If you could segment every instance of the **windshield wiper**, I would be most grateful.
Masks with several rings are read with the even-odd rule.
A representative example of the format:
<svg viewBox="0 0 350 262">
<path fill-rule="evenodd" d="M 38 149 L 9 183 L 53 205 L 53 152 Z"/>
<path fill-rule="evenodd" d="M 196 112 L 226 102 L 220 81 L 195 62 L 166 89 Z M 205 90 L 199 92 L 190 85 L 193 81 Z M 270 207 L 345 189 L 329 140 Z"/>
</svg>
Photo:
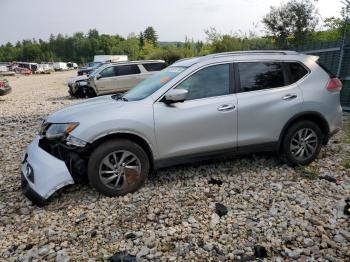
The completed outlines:
<svg viewBox="0 0 350 262">
<path fill-rule="evenodd" d="M 118 94 L 112 95 L 112 99 L 119 100 L 128 101 L 128 99 L 122 96 L 124 95 L 120 93 L 116 93 Z"/>
</svg>

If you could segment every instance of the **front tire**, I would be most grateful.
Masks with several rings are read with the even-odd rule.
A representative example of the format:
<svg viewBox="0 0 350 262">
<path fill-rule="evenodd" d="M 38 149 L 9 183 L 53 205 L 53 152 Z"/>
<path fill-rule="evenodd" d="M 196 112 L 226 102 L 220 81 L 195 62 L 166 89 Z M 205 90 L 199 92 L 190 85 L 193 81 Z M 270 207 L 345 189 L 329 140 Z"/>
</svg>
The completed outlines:
<svg viewBox="0 0 350 262">
<path fill-rule="evenodd" d="M 142 186 L 147 178 L 150 169 L 149 158 L 143 149 L 137 144 L 129 140 L 123 139 L 116 139 L 107 141 L 98 146 L 91 155 L 88 165 L 88 177 L 91 185 L 99 192 L 108 196 L 120 196 L 134 192 Z"/>
<path fill-rule="evenodd" d="M 318 125 L 311 121 L 304 120 L 296 123 L 291 126 L 287 131 L 283 138 L 282 145 L 282 158 L 288 165 L 293 166 L 302 165 L 306 165 L 314 161 L 317 157 L 321 149 L 323 138 L 323 134 Z"/>
</svg>

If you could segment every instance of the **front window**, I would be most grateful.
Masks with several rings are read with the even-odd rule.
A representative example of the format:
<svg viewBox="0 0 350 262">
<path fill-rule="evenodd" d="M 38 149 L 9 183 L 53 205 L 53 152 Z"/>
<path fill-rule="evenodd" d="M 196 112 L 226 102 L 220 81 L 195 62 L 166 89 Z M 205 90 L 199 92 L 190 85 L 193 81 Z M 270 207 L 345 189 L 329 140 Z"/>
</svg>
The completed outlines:
<svg viewBox="0 0 350 262">
<path fill-rule="evenodd" d="M 115 67 L 109 67 L 105 68 L 105 69 L 101 71 L 100 76 L 103 78 L 112 77 L 116 76 L 115 71 Z"/>
<path fill-rule="evenodd" d="M 149 96 L 166 84 L 168 82 L 174 78 L 179 74 L 187 68 L 183 67 L 169 67 L 155 74 L 143 81 L 127 92 L 123 97 L 129 101 L 135 101 L 143 99 Z"/>
<path fill-rule="evenodd" d="M 221 65 L 216 65 L 205 68 L 197 72 L 185 80 L 179 85 L 175 88 L 188 90 L 188 94 L 185 100 L 191 100 L 212 97 L 226 95 L 230 94 L 230 85 L 229 68 L 229 64 L 219 64 Z"/>
</svg>

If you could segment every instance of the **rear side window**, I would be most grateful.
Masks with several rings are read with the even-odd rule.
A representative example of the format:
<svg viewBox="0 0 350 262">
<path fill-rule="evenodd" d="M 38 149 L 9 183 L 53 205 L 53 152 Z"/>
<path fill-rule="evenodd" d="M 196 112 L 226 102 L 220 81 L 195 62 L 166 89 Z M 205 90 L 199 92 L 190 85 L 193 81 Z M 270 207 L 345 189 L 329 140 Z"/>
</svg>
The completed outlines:
<svg viewBox="0 0 350 262">
<path fill-rule="evenodd" d="M 306 68 L 302 65 L 300 63 L 294 62 L 287 62 L 286 65 L 289 66 L 290 74 L 290 78 L 291 82 L 290 84 L 294 83 L 301 79 L 302 78 L 306 75 L 308 74 L 308 72 Z"/>
<path fill-rule="evenodd" d="M 273 62 L 249 62 L 245 63 L 238 63 L 238 67 L 239 71 L 241 91 L 246 92 L 267 89 L 281 87 L 285 85 L 285 81 L 284 77 L 283 70 L 281 63 Z"/>
<path fill-rule="evenodd" d="M 138 74 L 140 73 L 140 70 L 138 66 L 136 65 L 122 65 L 124 66 L 120 66 L 116 67 L 116 75 L 119 76 L 129 75 Z"/>
<path fill-rule="evenodd" d="M 143 64 L 143 65 L 147 71 L 160 71 L 165 68 L 165 64 L 163 63 L 145 63 L 147 64 Z"/>
</svg>

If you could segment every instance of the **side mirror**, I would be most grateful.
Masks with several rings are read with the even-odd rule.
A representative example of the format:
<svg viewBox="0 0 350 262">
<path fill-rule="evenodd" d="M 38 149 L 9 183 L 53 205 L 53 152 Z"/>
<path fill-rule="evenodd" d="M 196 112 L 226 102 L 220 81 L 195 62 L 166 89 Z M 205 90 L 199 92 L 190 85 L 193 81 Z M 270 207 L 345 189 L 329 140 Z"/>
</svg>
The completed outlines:
<svg viewBox="0 0 350 262">
<path fill-rule="evenodd" d="M 99 74 L 96 75 L 96 80 L 98 80 L 102 78 L 103 77 Z"/>
<path fill-rule="evenodd" d="M 188 90 L 182 89 L 173 89 L 166 93 L 164 97 L 164 101 L 167 105 L 168 104 L 179 102 L 184 102 L 187 96 L 188 92 Z"/>
</svg>

